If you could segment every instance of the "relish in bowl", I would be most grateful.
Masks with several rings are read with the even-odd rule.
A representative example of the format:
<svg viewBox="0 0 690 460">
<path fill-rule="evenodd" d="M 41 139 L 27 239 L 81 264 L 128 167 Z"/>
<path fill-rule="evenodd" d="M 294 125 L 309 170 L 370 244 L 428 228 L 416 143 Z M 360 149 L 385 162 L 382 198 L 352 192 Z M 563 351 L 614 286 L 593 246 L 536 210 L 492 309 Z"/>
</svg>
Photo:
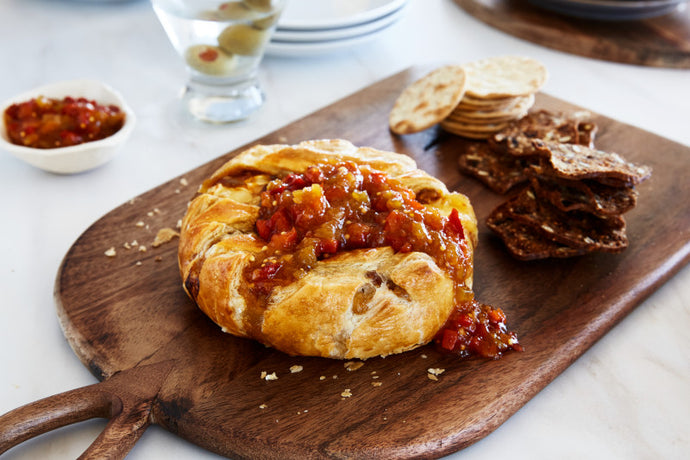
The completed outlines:
<svg viewBox="0 0 690 460">
<path fill-rule="evenodd" d="M 3 118 L 0 128 L 0 147 L 30 164 L 50 172 L 66 174 L 82 172 L 100 166 L 111 159 L 119 147 L 129 136 L 135 124 L 135 116 L 122 97 L 114 90 L 101 82 L 90 80 L 73 80 L 46 85 L 16 96 L 5 102 L 1 107 Z"/>
</svg>

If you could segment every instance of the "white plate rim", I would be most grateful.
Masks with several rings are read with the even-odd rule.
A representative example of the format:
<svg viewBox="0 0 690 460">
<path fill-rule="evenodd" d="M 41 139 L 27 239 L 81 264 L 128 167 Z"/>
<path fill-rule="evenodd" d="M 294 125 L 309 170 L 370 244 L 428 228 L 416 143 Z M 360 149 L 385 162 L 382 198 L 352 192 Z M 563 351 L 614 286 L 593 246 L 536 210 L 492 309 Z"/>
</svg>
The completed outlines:
<svg viewBox="0 0 690 460">
<path fill-rule="evenodd" d="M 295 42 L 287 41 L 283 42 L 277 41 L 272 41 L 267 44 L 266 51 L 267 55 L 283 57 L 304 57 L 322 55 L 370 42 L 397 22 L 394 21 L 389 24 L 375 31 L 360 35 L 343 39 L 335 40 L 326 40 L 306 42 Z"/>
<path fill-rule="evenodd" d="M 387 3 L 371 9 L 365 9 L 355 14 L 341 18 L 337 18 L 325 19 L 317 21 L 308 21 L 290 20 L 285 15 L 285 11 L 289 12 L 290 2 L 288 2 L 277 24 L 277 29 L 282 30 L 292 30 L 297 31 L 301 30 L 328 29 L 343 27 L 347 27 L 371 21 L 384 16 L 401 7 L 406 4 L 408 0 L 388 0 Z"/>
<path fill-rule="evenodd" d="M 334 40 L 348 38 L 366 34 L 387 26 L 399 20 L 405 8 L 404 4 L 403 6 L 381 18 L 361 24 L 348 27 L 325 30 L 297 31 L 277 29 L 272 36 L 272 40 L 283 42 L 302 42 Z"/>
</svg>

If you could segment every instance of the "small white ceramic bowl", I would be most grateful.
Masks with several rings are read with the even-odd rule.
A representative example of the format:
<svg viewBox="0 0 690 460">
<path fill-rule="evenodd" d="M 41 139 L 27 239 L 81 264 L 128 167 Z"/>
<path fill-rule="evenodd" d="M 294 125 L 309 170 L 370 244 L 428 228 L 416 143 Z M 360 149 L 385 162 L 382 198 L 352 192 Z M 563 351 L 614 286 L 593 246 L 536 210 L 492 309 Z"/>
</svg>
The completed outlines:
<svg viewBox="0 0 690 460">
<path fill-rule="evenodd" d="M 136 118 L 134 113 L 119 93 L 104 83 L 93 80 L 69 80 L 46 85 L 31 90 L 13 97 L 3 103 L 0 107 L 0 147 L 20 159 L 34 166 L 47 171 L 60 174 L 69 174 L 82 172 L 98 167 L 111 159 L 119 148 L 129 137 L 136 123 Z M 50 149 L 40 149 L 17 145 L 10 142 L 2 116 L 10 105 L 27 101 L 41 95 L 51 98 L 61 99 L 68 96 L 76 98 L 81 97 L 93 100 L 102 105 L 117 105 L 126 115 L 125 122 L 122 128 L 116 133 L 106 138 L 73 146 Z"/>
</svg>

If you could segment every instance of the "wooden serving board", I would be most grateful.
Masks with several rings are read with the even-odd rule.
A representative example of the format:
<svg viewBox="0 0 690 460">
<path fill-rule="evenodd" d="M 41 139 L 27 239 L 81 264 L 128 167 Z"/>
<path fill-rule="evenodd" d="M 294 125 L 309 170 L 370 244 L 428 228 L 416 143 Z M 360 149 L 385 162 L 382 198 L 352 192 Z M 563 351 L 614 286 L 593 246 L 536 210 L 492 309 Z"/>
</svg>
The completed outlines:
<svg viewBox="0 0 690 460">
<path fill-rule="evenodd" d="M 453 0 L 466 12 L 489 25 L 509 34 L 534 43 L 569 53 L 609 61 L 646 66 L 690 69 L 690 8 L 680 9 L 662 16 L 638 20 L 624 21 L 609 21 L 582 19 L 557 13 L 532 5 L 527 0 Z"/>
<path fill-rule="evenodd" d="M 594 254 L 573 259 L 523 262 L 512 259 L 482 221 L 503 198 L 457 172 L 457 154 L 470 142 L 434 129 L 400 138 L 387 131 L 388 112 L 399 92 L 429 69 L 411 69 L 395 75 L 256 141 L 262 143 L 293 143 L 312 138 L 346 138 L 357 144 L 398 151 L 414 157 L 421 168 L 445 181 L 450 188 L 469 194 L 480 222 L 475 278 L 477 299 L 504 308 L 511 329 L 516 331 L 526 351 L 509 353 L 500 360 L 457 359 L 428 346 L 399 355 L 367 360 L 361 368 L 349 372 L 341 361 L 290 356 L 223 333 L 195 307 L 182 290 L 176 260 L 176 240 L 153 249 L 150 244 L 158 228 L 175 226 L 200 182 L 243 147 L 168 182 L 111 211 L 85 231 L 66 254 L 55 285 L 58 312 L 65 334 L 77 355 L 110 392 L 129 392 L 122 400 L 148 401 L 149 420 L 204 448 L 234 458 L 290 459 L 325 458 L 435 458 L 457 451 L 489 434 L 567 367 L 638 304 L 687 263 L 690 256 L 690 209 L 676 198 L 689 195 L 690 148 L 595 114 L 599 128 L 598 147 L 620 152 L 631 160 L 654 167 L 652 178 L 640 186 L 639 206 L 627 215 L 630 247 L 622 254 Z M 538 95 L 537 107 L 568 111 L 577 107 L 546 95 Z M 446 369 L 435 382 L 426 377 L 428 368 Z M 148 251 L 122 248 L 135 240 Z M 261 378 L 262 371 L 279 377 L 271 382 Z M 118 255 L 106 258 L 104 251 L 115 247 Z M 291 374 L 290 367 L 302 365 L 303 371 Z M 117 435 L 108 434 L 112 443 L 118 443 Z"/>
</svg>

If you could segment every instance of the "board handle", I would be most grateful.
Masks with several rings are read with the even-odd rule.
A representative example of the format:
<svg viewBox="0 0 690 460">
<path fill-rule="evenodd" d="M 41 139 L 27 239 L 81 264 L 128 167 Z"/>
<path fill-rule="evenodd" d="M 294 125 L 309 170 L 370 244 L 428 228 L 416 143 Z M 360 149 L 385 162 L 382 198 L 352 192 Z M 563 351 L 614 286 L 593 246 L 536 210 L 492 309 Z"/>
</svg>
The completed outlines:
<svg viewBox="0 0 690 460">
<path fill-rule="evenodd" d="M 110 419 L 105 428 L 79 458 L 84 459 L 123 459 L 151 423 L 151 413 L 154 401 L 164 380 L 171 368 L 171 363 L 158 363 L 117 373 L 109 379 L 102 382 L 51 396 L 20 407 L 0 416 L 0 454 L 28 439 L 64 426 L 94 418 L 106 418 Z"/>
</svg>

